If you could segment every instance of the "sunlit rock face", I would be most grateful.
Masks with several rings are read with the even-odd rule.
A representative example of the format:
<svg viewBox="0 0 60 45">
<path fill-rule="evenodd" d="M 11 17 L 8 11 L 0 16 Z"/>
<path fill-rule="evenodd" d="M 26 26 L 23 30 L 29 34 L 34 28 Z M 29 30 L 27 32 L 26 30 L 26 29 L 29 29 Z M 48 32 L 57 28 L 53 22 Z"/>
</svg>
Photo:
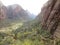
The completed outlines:
<svg viewBox="0 0 60 45">
<path fill-rule="evenodd" d="M 7 14 L 7 9 L 1 2 L 0 0 L 0 20 L 5 19 Z"/>
<path fill-rule="evenodd" d="M 56 37 L 60 38 L 60 0 L 49 0 L 44 6 L 41 11 L 40 16 L 42 15 L 42 20 L 41 23 L 42 21 L 41 25 L 42 23 L 42 28 L 50 31 L 51 35 L 55 36 Z"/>
</svg>

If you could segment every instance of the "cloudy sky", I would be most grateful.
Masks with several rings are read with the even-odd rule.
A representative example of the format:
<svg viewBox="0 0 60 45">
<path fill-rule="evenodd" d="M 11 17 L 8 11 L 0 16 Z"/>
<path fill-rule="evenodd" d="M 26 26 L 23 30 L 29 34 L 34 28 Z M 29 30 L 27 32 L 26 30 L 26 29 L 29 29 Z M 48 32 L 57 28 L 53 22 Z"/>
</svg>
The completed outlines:
<svg viewBox="0 0 60 45">
<path fill-rule="evenodd" d="M 14 4 L 18 4 L 22 6 L 25 10 L 27 10 L 36 15 L 41 11 L 41 8 L 43 5 L 44 4 L 49 0 L 1 0 L 5 6 L 11 5 Z"/>
</svg>

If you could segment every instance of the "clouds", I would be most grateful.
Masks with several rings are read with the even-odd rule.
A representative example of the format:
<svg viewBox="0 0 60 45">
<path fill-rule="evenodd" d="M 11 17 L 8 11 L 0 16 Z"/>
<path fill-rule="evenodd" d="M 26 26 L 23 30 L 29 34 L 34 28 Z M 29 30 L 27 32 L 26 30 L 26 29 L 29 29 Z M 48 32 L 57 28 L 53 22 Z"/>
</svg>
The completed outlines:
<svg viewBox="0 0 60 45">
<path fill-rule="evenodd" d="M 21 5 L 25 10 L 27 9 L 28 10 L 32 13 L 36 14 L 36 15 L 40 12 L 41 8 L 42 7 L 44 3 L 46 3 L 47 0 L 0 0 L 7 6 L 8 5 L 17 4 Z"/>
</svg>

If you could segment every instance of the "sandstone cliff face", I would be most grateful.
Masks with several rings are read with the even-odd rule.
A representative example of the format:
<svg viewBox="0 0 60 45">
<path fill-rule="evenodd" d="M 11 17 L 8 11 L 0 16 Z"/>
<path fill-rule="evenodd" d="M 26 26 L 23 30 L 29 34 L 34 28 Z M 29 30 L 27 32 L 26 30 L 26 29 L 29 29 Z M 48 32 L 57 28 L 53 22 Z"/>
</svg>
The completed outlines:
<svg viewBox="0 0 60 45">
<path fill-rule="evenodd" d="M 10 19 L 14 19 L 17 20 L 15 19 L 25 20 L 29 20 L 30 18 L 27 11 L 24 10 L 20 5 L 16 4 L 12 5 L 11 5 L 7 7 L 8 11 L 8 13 L 7 18 Z"/>
<path fill-rule="evenodd" d="M 44 6 L 42 9 L 41 14 L 39 14 L 43 16 L 41 23 L 42 21 L 42 28 L 50 31 L 51 35 L 55 36 L 56 37 L 60 38 L 60 0 L 49 0 Z"/>
<path fill-rule="evenodd" d="M 7 9 L 0 1 L 0 20 L 5 19 L 7 14 Z"/>
<path fill-rule="evenodd" d="M 0 20 L 8 19 L 13 20 L 14 20 L 27 21 L 31 19 L 32 18 L 28 15 L 30 14 L 19 5 L 17 4 L 6 6 L 3 5 L 1 1 L 0 6 Z M 31 15 L 32 15 L 32 14 L 31 13 Z"/>
</svg>

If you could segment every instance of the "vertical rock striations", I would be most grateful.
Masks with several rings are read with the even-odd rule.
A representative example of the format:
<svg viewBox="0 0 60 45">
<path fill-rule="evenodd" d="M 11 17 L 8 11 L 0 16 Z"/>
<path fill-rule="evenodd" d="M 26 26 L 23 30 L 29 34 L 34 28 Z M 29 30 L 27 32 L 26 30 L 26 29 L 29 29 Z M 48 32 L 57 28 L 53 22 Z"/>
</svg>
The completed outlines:
<svg viewBox="0 0 60 45">
<path fill-rule="evenodd" d="M 5 19 L 7 14 L 7 8 L 3 5 L 1 1 L 0 2 L 0 20 Z"/>
<path fill-rule="evenodd" d="M 42 23 L 42 28 L 50 31 L 51 35 L 55 36 L 59 38 L 60 38 L 60 0 L 49 0 L 44 6 L 42 9 L 41 14 L 39 14 L 43 16 Z"/>
</svg>

